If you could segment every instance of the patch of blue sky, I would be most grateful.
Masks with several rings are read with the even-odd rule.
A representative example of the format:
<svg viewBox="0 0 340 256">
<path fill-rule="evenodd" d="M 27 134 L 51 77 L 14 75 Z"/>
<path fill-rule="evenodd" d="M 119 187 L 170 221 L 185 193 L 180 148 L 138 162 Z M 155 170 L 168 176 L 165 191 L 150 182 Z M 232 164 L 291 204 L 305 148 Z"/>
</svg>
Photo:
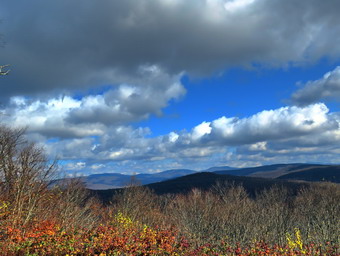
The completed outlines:
<svg viewBox="0 0 340 256">
<path fill-rule="evenodd" d="M 116 86 L 113 85 L 97 85 L 99 86 L 94 86 L 90 88 L 87 89 L 74 91 L 72 94 L 72 98 L 77 99 L 75 100 L 80 100 L 85 97 L 91 95 L 103 95 L 110 90 Z"/>
<path fill-rule="evenodd" d="M 205 121 L 212 121 L 222 116 L 243 118 L 248 117 L 264 110 L 276 109 L 290 104 L 289 99 L 294 92 L 300 88 L 299 84 L 304 84 L 309 81 L 317 80 L 323 77 L 325 73 L 330 71 L 340 64 L 340 62 L 333 62 L 327 59 L 323 59 L 314 65 L 308 65 L 300 67 L 296 66 L 292 66 L 284 68 L 256 68 L 252 69 L 234 68 L 230 69 L 218 76 L 202 78 L 192 78 L 186 74 L 182 77 L 181 81 L 187 90 L 187 94 L 179 101 L 171 101 L 168 106 L 164 109 L 161 117 L 153 115 L 148 119 L 135 124 L 136 127 L 141 126 L 151 128 L 151 137 L 167 134 L 172 131 L 190 130 L 197 125 Z M 338 111 L 339 107 L 339 103 L 334 101 L 329 101 L 327 105 L 331 111 Z"/>
<path fill-rule="evenodd" d="M 60 139 L 58 138 L 50 138 L 46 140 L 46 144 L 52 144 L 60 141 Z"/>
</svg>

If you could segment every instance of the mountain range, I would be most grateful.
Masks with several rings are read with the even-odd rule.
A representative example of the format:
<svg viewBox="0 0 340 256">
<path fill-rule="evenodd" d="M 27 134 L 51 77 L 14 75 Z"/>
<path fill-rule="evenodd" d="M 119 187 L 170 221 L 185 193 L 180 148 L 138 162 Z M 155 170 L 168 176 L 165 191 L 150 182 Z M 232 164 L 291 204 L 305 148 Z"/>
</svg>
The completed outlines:
<svg viewBox="0 0 340 256">
<path fill-rule="evenodd" d="M 100 190 L 122 188 L 132 183 L 140 185 L 145 185 L 167 181 L 189 175 L 191 178 L 196 177 L 191 174 L 208 173 L 212 173 L 216 175 L 229 175 L 256 178 L 262 178 L 280 180 L 318 181 L 326 181 L 340 183 L 340 165 L 327 165 L 313 164 L 294 163 L 290 164 L 278 164 L 247 168 L 235 168 L 227 166 L 213 167 L 199 172 L 187 169 L 174 169 L 152 174 L 147 174 L 127 175 L 116 173 L 111 173 L 95 174 L 80 178 L 86 185 L 87 188 L 94 190 Z"/>
<path fill-rule="evenodd" d="M 197 172 L 193 170 L 183 169 L 172 169 L 174 170 L 169 170 L 157 173 L 151 174 L 145 174 L 127 175 L 116 173 L 111 173 L 95 174 L 80 178 L 85 183 L 87 188 L 96 190 L 111 189 L 124 187 L 131 184 L 131 183 L 139 185 L 144 185 L 154 183 L 187 175 L 192 174 Z"/>
</svg>

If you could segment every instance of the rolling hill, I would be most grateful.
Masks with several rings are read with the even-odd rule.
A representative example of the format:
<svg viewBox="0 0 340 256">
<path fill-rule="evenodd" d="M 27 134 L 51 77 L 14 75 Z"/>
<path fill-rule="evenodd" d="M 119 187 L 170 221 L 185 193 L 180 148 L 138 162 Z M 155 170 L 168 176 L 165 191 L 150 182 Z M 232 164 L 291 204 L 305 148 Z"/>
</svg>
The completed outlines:
<svg viewBox="0 0 340 256">
<path fill-rule="evenodd" d="M 143 186 L 151 189 L 155 193 L 159 195 L 166 194 L 184 194 L 188 193 L 195 188 L 205 191 L 213 188 L 218 183 L 226 184 L 225 183 L 237 185 L 242 185 L 246 190 L 250 196 L 254 196 L 265 189 L 269 189 L 274 186 L 283 187 L 287 188 L 293 194 L 297 193 L 297 191 L 303 187 L 308 186 L 308 183 L 294 182 L 283 180 L 271 179 L 252 177 L 247 177 L 237 176 L 218 174 L 210 172 L 201 172 L 192 174 L 160 182 L 150 184 Z M 109 203 L 114 194 L 125 189 L 120 187 L 120 189 L 98 190 L 91 192 L 100 198 L 99 199 L 105 203 Z"/>
<path fill-rule="evenodd" d="M 279 179 L 292 179 L 308 181 L 322 181 L 339 182 L 340 178 L 340 165 L 331 165 L 309 164 L 293 163 L 295 164 L 281 164 L 262 166 L 250 168 L 246 168 L 235 170 L 222 170 L 214 172 L 220 174 L 224 174 L 241 176 L 254 177 L 266 178 Z"/>
<path fill-rule="evenodd" d="M 255 195 L 255 193 L 264 189 L 268 189 L 275 185 L 288 187 L 296 189 L 300 187 L 301 183 L 290 182 L 285 180 L 268 179 L 264 178 L 250 177 L 227 175 L 206 172 L 202 172 L 193 174 L 161 182 L 145 185 L 152 190 L 158 194 L 173 193 L 186 193 L 190 191 L 194 188 L 198 188 L 202 190 L 208 190 L 212 188 L 218 183 L 228 183 L 236 185 L 242 185 L 247 191 L 250 195 Z"/>
<path fill-rule="evenodd" d="M 239 169 L 227 166 L 212 167 L 199 173 L 209 173 L 219 175 L 231 175 L 237 177 L 243 177 L 262 178 L 284 180 L 315 181 L 326 181 L 340 183 L 340 165 L 327 165 L 313 164 L 294 163 L 290 164 L 279 164 Z M 169 180 L 192 174 L 199 174 L 196 171 L 187 169 L 174 169 L 157 173 L 149 174 L 126 175 L 117 173 L 111 173 L 95 174 L 84 177 L 81 177 L 87 188 L 95 190 L 100 190 L 121 188 L 126 186 L 132 182 L 141 185 L 146 185 Z M 208 175 L 209 179 L 206 180 L 207 183 L 215 175 Z"/>
<path fill-rule="evenodd" d="M 340 183 L 340 166 L 322 166 L 320 167 L 308 168 L 283 175 L 277 178 L 278 179 L 294 180 L 313 181 L 311 182 L 320 181 L 325 181 L 337 183 Z"/>
<path fill-rule="evenodd" d="M 82 177 L 82 181 L 83 180 L 87 188 L 96 190 L 105 189 L 109 189 L 120 188 L 126 186 L 132 182 L 142 185 L 158 182 L 190 174 L 196 173 L 195 171 L 186 169 L 172 169 L 174 170 L 169 170 L 162 172 L 151 174 L 124 175 L 123 174 L 115 173 L 94 174 L 86 177 Z"/>
</svg>

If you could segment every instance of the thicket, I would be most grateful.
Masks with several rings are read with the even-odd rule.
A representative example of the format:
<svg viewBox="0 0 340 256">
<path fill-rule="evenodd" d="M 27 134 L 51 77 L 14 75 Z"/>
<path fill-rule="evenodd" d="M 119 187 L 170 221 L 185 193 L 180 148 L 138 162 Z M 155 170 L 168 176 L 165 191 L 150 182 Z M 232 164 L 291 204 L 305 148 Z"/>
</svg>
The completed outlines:
<svg viewBox="0 0 340 256">
<path fill-rule="evenodd" d="M 183 234 L 198 245 L 206 243 L 215 243 L 224 240 L 231 244 L 247 244 L 253 241 L 263 241 L 273 244 L 285 244 L 287 240 L 287 234 L 298 229 L 301 234 L 301 238 L 307 243 L 313 243 L 323 244 L 329 242 L 340 245 L 340 185 L 330 183 L 316 183 L 299 191 L 298 195 L 293 195 L 287 188 L 274 186 L 257 194 L 256 198 L 249 197 L 244 187 L 226 183 L 217 185 L 209 191 L 202 191 L 194 188 L 189 194 L 169 195 L 157 196 L 145 187 L 131 187 L 116 195 L 110 208 L 117 212 L 121 212 L 133 220 L 152 226 L 160 225 L 176 227 Z"/>
<path fill-rule="evenodd" d="M 132 185 L 114 195 L 109 205 L 104 205 L 97 199 L 91 196 L 79 180 L 68 180 L 64 183 L 55 183 L 52 187 L 50 183 L 58 170 L 56 163 L 47 159 L 43 149 L 25 139 L 24 130 L 0 126 L 0 249 L 3 255 L 174 255 L 275 255 L 324 255 L 339 255 L 338 247 L 340 243 L 340 188 L 339 184 L 323 183 L 315 183 L 301 190 L 296 194 L 291 193 L 288 188 L 276 187 L 260 192 L 254 197 L 250 197 L 243 187 L 228 183 L 217 184 L 209 191 L 194 189 L 189 194 L 177 194 L 157 195 L 147 188 Z"/>
</svg>

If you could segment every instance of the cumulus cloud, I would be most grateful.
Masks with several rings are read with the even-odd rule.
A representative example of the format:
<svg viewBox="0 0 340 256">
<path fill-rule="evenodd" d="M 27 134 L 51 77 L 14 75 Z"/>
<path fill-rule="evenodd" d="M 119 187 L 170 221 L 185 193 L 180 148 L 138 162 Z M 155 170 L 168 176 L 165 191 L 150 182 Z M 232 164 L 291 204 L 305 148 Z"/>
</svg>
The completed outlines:
<svg viewBox="0 0 340 256">
<path fill-rule="evenodd" d="M 265 110 L 247 118 L 240 119 L 233 117 L 232 118 L 222 117 L 211 122 L 205 122 L 195 127 L 192 132 L 192 137 L 196 140 L 201 138 L 204 143 L 221 143 L 225 145 L 232 145 L 251 144 L 264 141 L 281 139 L 289 137 L 289 138 L 301 136 L 305 134 L 311 134 L 329 130 L 338 129 L 339 123 L 328 114 L 329 111 L 325 104 L 320 103 L 303 107 L 284 107 L 273 110 Z"/>
<path fill-rule="evenodd" d="M 327 100 L 331 99 L 340 101 L 340 65 L 332 71 L 326 73 L 321 79 L 313 81 L 309 81 L 300 89 L 293 94 L 291 98 L 292 102 L 298 105 L 303 106 L 317 102 L 323 100 Z"/>
<path fill-rule="evenodd" d="M 144 65 L 158 65 L 171 75 L 178 74 L 184 71 L 192 75 L 202 75 L 220 71 L 227 67 L 238 65 L 251 65 L 256 62 L 265 65 L 285 65 L 292 62 L 303 63 L 316 60 L 325 56 L 340 57 L 339 38 L 333 36 L 340 33 L 339 1 L 295 0 L 193 0 L 185 1 L 165 0 L 116 1 L 106 0 L 95 2 L 90 0 L 60 1 L 47 1 L 37 0 L 30 2 L 21 0 L 3 2 L 0 15 L 3 19 L 2 29 L 7 43 L 0 53 L 1 62 L 12 64 L 12 75 L 1 81 L 3 101 L 11 96 L 52 92 L 88 88 L 94 85 L 130 83 L 139 78 L 139 68 Z"/>
<path fill-rule="evenodd" d="M 273 110 L 260 112 L 250 117 L 239 119 L 222 117 L 213 121 L 200 123 L 190 131 L 172 132 L 166 135 L 148 138 L 150 130 L 146 128 L 135 129 L 125 126 L 113 127 L 97 138 L 86 138 L 74 140 L 65 140 L 57 142 L 53 146 L 58 152 L 62 152 L 63 158 L 74 159 L 88 159 L 88 161 L 117 162 L 139 165 L 140 162 L 152 164 L 153 166 L 178 163 L 186 164 L 204 161 L 212 166 L 223 160 L 240 166 L 246 163 L 256 165 L 260 163 L 272 163 L 278 160 L 285 162 L 295 157 L 294 162 L 314 153 L 316 159 L 322 155 L 334 156 L 339 151 L 340 133 L 339 125 L 340 121 L 339 115 L 330 113 L 327 107 L 321 103 L 303 107 L 285 107 Z"/>
<path fill-rule="evenodd" d="M 72 109 L 69 114 L 68 121 L 74 123 L 89 123 L 98 122 L 108 124 L 123 123 L 145 119 L 151 114 L 161 115 L 161 110 L 166 107 L 169 101 L 173 99 L 178 99 L 184 95 L 186 91 L 180 82 L 180 74 L 172 77 L 165 73 L 158 66 L 142 66 L 139 71 L 143 74 L 143 79 L 136 84 L 124 84 L 120 85 L 115 89 L 110 90 L 102 95 L 89 96 L 84 98 L 79 108 Z"/>
<path fill-rule="evenodd" d="M 210 126 L 210 122 L 204 122 L 199 125 L 193 128 L 193 130 L 191 134 L 191 137 L 194 141 L 199 139 L 203 137 L 204 135 L 212 133 L 211 132 L 212 128 Z"/>
<path fill-rule="evenodd" d="M 269 140 L 246 145 L 238 145 L 227 159 L 235 164 L 245 162 L 249 166 L 260 165 L 264 164 L 285 163 L 300 162 L 329 163 L 338 164 L 336 155 L 340 152 L 340 130 L 339 126 L 340 122 L 339 114 L 334 113 L 328 114 L 329 118 L 333 123 L 335 122 L 339 125 L 329 129 L 321 130 L 316 133 L 306 133 L 297 137 L 286 136 L 286 137 L 274 140 Z"/>
<path fill-rule="evenodd" d="M 4 114 L 7 116 L 6 121 L 18 126 L 23 125 L 29 125 L 29 131 L 41 134 L 49 138 L 52 137 L 69 138 L 74 137 L 97 136 L 103 135 L 108 127 L 121 125 L 142 120 L 148 118 L 150 114 L 162 115 L 162 108 L 167 106 L 169 101 L 178 99 L 184 95 L 186 91 L 180 81 L 180 75 L 170 76 L 162 71 L 159 67 L 155 66 L 145 67 L 140 70 L 144 77 L 136 84 L 121 84 L 108 90 L 101 94 L 92 94 L 77 98 L 65 95 L 44 100 L 34 99 L 30 99 L 26 97 L 11 97 L 10 103 L 4 110 Z"/>
<path fill-rule="evenodd" d="M 10 99 L 10 104 L 7 108 L 3 109 L 5 122 L 17 126 L 28 126 L 30 132 L 35 132 L 47 137 L 67 137 L 71 138 L 76 137 L 81 137 L 93 135 L 102 135 L 104 127 L 102 124 L 90 124 L 86 126 L 74 125 L 65 122 L 70 110 L 81 106 L 81 102 L 70 97 L 63 97 L 53 98 L 46 101 L 35 100 L 31 101 L 32 100 L 22 97 L 14 97 Z"/>
</svg>

